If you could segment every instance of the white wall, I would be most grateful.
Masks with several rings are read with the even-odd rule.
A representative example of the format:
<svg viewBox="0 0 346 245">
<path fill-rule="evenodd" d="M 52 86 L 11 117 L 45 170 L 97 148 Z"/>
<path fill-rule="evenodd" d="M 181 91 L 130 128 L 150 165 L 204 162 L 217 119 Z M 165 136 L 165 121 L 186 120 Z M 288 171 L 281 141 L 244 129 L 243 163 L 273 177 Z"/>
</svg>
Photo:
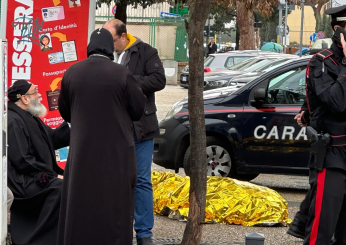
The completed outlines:
<svg viewBox="0 0 346 245">
<path fill-rule="evenodd" d="M 163 12 L 169 12 L 170 5 L 166 2 L 162 3 L 154 4 L 144 9 L 139 5 L 136 10 L 132 5 L 128 5 L 127 10 L 127 16 L 130 17 L 160 17 L 160 13 Z M 113 2 L 108 6 L 107 4 L 103 3 L 100 9 L 99 7 L 96 11 L 96 16 L 112 16 L 112 9 L 115 4 Z"/>
</svg>

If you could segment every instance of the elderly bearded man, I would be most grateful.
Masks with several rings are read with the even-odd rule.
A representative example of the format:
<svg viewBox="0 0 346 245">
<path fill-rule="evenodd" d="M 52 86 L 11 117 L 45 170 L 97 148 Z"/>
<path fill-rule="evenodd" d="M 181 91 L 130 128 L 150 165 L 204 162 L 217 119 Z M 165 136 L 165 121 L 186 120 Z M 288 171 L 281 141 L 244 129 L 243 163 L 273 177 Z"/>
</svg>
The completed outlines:
<svg viewBox="0 0 346 245">
<path fill-rule="evenodd" d="M 8 145 L 8 185 L 14 195 L 14 200 L 11 209 L 11 225 L 10 230 L 12 238 L 14 244 L 27 245 L 56 245 L 57 233 L 61 194 L 62 190 L 62 177 L 57 174 L 63 174 L 63 170 L 57 165 L 54 150 L 68 145 L 70 137 L 70 127 L 64 122 L 61 126 L 54 130 L 44 124 L 39 117 L 45 116 L 47 109 L 39 102 L 42 100 L 41 95 L 34 85 L 25 80 L 18 80 L 8 89 Z"/>
</svg>

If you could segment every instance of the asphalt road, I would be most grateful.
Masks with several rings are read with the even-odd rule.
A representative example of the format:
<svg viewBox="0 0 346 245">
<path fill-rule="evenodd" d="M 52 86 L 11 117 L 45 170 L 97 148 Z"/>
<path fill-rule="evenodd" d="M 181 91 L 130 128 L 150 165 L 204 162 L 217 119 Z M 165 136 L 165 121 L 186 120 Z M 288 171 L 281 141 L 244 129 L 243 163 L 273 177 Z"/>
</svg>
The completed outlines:
<svg viewBox="0 0 346 245">
<path fill-rule="evenodd" d="M 265 245 L 301 245 L 302 241 L 286 234 L 288 227 L 243 227 L 238 225 L 208 224 L 203 226 L 203 234 L 202 239 L 205 244 L 245 244 L 245 234 L 255 232 L 262 233 L 265 237 Z M 304 176 L 293 176 L 277 175 L 261 174 L 255 179 L 251 181 L 252 183 L 268 187 L 277 191 L 288 202 L 289 218 L 293 219 L 294 215 L 298 211 L 300 203 L 303 199 L 308 189 L 308 178 Z M 157 244 L 169 244 L 164 241 L 171 241 L 170 244 L 177 244 L 183 236 L 185 223 L 170 219 L 166 217 L 155 215 L 155 225 L 153 229 L 153 234 Z M 187 90 L 178 86 L 166 86 L 166 88 L 156 94 L 156 104 L 158 109 L 157 113 L 159 121 L 163 119 L 173 104 L 187 96 Z M 169 171 L 153 163 L 152 171 Z M 184 175 L 183 169 L 181 169 L 179 174 Z"/>
</svg>

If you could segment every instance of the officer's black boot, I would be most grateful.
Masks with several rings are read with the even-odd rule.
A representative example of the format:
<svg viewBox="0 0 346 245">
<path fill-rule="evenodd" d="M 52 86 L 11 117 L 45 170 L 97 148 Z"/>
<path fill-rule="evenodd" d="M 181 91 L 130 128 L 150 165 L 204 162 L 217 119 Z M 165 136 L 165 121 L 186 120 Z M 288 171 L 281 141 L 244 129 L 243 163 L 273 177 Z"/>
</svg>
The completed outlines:
<svg viewBox="0 0 346 245">
<path fill-rule="evenodd" d="M 298 238 L 304 239 L 305 235 L 305 229 L 308 219 L 308 217 L 298 212 L 295 216 L 293 220 L 288 229 L 287 234 L 291 235 Z"/>
</svg>

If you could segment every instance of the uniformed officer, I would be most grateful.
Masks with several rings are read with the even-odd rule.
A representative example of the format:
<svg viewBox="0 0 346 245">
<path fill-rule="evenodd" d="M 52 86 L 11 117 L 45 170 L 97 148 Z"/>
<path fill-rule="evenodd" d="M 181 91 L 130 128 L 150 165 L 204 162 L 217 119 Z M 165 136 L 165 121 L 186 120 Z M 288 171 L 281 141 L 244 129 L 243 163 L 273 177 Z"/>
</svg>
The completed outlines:
<svg viewBox="0 0 346 245">
<path fill-rule="evenodd" d="M 309 165 L 310 172 L 309 181 L 311 188 L 309 203 L 310 205 L 306 227 L 304 245 L 328 245 L 335 231 L 335 239 L 333 244 L 346 244 L 346 56 L 346 6 L 339 7 L 328 9 L 325 13 L 332 16 L 331 24 L 334 31 L 333 39 L 333 43 L 330 49 L 323 50 L 312 57 L 307 67 L 306 84 L 306 90 L 308 110 L 310 114 L 310 125 L 322 136 L 317 139 L 324 141 L 322 145 L 326 145 L 325 155 L 321 156 L 323 149 L 317 151 L 317 154 L 311 154 Z M 318 164 L 322 161 L 322 167 Z"/>
</svg>

